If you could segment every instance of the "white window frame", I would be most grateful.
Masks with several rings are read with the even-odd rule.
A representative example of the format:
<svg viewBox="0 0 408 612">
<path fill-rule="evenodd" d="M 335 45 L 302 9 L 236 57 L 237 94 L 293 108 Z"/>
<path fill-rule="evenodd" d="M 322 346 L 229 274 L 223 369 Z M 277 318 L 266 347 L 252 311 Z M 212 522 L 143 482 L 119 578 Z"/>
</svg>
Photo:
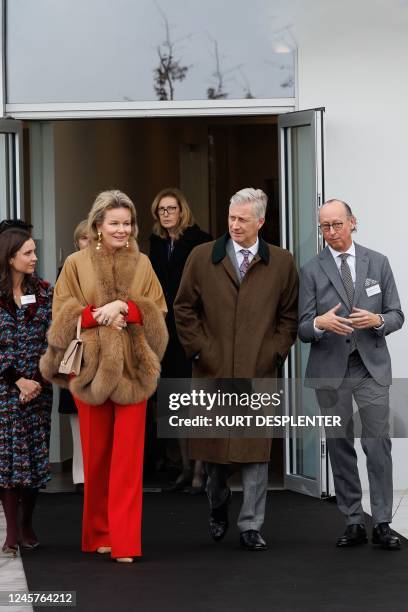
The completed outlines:
<svg viewBox="0 0 408 612">
<path fill-rule="evenodd" d="M 275 98 L 277 99 L 223 100 L 210 101 L 206 100 L 194 100 L 165 102 L 153 101 L 140 102 L 90 103 L 79 103 L 19 104 L 6 104 L 5 109 L 7 116 L 17 119 L 36 120 L 99 118 L 166 117 L 241 115 L 261 115 L 280 114 L 296 110 L 296 98 Z"/>
</svg>

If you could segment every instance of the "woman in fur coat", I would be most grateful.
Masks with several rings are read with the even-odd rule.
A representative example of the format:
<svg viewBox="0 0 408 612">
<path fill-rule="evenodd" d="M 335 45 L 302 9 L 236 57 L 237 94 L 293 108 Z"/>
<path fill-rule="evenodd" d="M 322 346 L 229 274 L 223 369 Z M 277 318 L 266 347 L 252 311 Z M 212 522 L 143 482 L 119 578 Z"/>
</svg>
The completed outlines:
<svg viewBox="0 0 408 612">
<path fill-rule="evenodd" d="M 166 304 L 160 284 L 147 257 L 139 252 L 136 241 L 137 232 L 136 213 L 133 203 L 124 193 L 115 190 L 99 193 L 88 216 L 89 247 L 68 256 L 56 284 L 53 303 L 53 320 L 48 337 L 49 348 L 41 361 L 41 370 L 44 377 L 70 389 L 78 408 L 85 474 L 82 550 L 88 552 L 110 553 L 117 561 L 130 562 L 141 553 L 142 478 L 146 401 L 155 391 L 168 336 L 164 319 Z M 79 375 L 68 377 L 57 372 L 65 351 L 75 334 L 78 317 L 82 320 L 83 361 Z"/>
</svg>

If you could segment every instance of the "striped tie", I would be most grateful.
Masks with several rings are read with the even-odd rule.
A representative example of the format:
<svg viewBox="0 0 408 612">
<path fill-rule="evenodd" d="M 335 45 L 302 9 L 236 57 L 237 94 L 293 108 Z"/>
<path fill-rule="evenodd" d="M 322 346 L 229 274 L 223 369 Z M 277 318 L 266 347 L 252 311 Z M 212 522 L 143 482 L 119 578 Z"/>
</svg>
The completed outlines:
<svg viewBox="0 0 408 612">
<path fill-rule="evenodd" d="M 343 253 L 340 255 L 341 261 L 340 271 L 342 279 L 347 295 L 349 303 L 350 309 L 352 308 L 354 297 L 354 286 L 350 268 L 347 262 L 348 253 Z"/>
<path fill-rule="evenodd" d="M 354 286 L 350 268 L 347 259 L 349 254 L 345 253 L 340 254 L 341 262 L 340 271 L 342 279 L 347 295 L 349 303 L 350 309 L 352 309 L 354 297 Z M 350 354 L 356 349 L 356 344 L 354 335 L 354 331 L 350 339 Z"/>
<path fill-rule="evenodd" d="M 239 268 L 241 276 L 241 280 L 244 277 L 250 265 L 249 256 L 249 255 L 251 251 L 246 249 L 241 249 L 240 251 L 243 255 L 243 260 Z"/>
</svg>

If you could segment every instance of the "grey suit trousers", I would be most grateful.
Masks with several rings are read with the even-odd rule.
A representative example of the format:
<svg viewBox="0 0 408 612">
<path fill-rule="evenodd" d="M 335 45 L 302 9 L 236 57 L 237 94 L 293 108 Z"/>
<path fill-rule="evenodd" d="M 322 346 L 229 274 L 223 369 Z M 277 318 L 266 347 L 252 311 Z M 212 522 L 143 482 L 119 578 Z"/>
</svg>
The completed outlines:
<svg viewBox="0 0 408 612">
<path fill-rule="evenodd" d="M 248 463 L 240 464 L 242 474 L 243 496 L 243 501 L 237 522 L 238 528 L 241 533 L 248 530 L 260 530 L 264 521 L 268 479 L 268 462 L 263 463 Z M 225 502 L 229 494 L 229 490 L 227 482 L 229 471 L 231 466 L 227 464 L 207 463 L 205 464 L 208 477 L 206 489 L 211 510 L 217 508 Z"/>
<path fill-rule="evenodd" d="M 338 508 L 343 513 L 347 525 L 364 523 L 364 515 L 361 503 L 362 492 L 357 463 L 357 458 L 354 446 L 353 415 L 353 396 L 357 404 L 362 425 L 361 444 L 366 457 L 370 492 L 371 511 L 374 523 L 391 522 L 393 495 L 391 445 L 389 434 L 389 387 L 380 385 L 370 376 L 357 351 L 349 356 L 346 376 L 338 389 L 317 389 L 316 394 L 322 415 L 340 415 L 342 422 L 342 434 L 326 431 L 328 451 L 332 467 Z"/>
</svg>

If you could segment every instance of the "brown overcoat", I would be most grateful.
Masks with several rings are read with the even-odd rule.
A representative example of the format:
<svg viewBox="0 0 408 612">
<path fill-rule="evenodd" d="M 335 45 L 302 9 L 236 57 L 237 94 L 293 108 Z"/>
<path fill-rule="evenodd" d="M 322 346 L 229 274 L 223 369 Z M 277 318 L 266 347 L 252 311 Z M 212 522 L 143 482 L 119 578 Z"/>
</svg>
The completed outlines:
<svg viewBox="0 0 408 612">
<path fill-rule="evenodd" d="M 276 378 L 278 365 L 282 364 L 296 338 L 297 325 L 298 276 L 292 255 L 288 251 L 268 244 L 260 238 L 259 249 L 241 283 L 226 250 L 229 235 L 225 235 L 216 241 L 197 246 L 188 258 L 174 306 L 175 318 L 180 340 L 189 358 L 199 355 L 199 359 L 193 361 L 193 378 Z M 269 462 L 271 443 L 270 439 L 219 438 L 215 439 L 194 439 L 190 441 L 191 458 L 218 463 L 239 462 Z"/>
<path fill-rule="evenodd" d="M 120 404 L 136 403 L 154 394 L 160 372 L 160 363 L 166 347 L 168 336 L 164 317 L 166 306 L 161 286 L 147 257 L 140 253 L 135 241 L 131 240 L 128 248 L 124 247 L 113 254 L 104 249 L 97 251 L 93 242 L 88 248 L 68 256 L 55 287 L 53 303 L 53 321 L 48 334 L 48 348 L 40 363 L 41 372 L 44 378 L 70 389 L 72 393 L 87 403 L 99 405 L 109 398 Z M 83 362 L 79 376 L 70 379 L 58 373 L 59 365 L 66 349 L 75 335 L 77 319 L 87 305 L 100 306 L 117 299 L 125 301 L 131 300 L 136 303 L 143 317 L 143 325 L 130 324 L 122 331 L 110 327 L 98 326 L 82 330 L 81 335 L 84 347 Z"/>
</svg>

